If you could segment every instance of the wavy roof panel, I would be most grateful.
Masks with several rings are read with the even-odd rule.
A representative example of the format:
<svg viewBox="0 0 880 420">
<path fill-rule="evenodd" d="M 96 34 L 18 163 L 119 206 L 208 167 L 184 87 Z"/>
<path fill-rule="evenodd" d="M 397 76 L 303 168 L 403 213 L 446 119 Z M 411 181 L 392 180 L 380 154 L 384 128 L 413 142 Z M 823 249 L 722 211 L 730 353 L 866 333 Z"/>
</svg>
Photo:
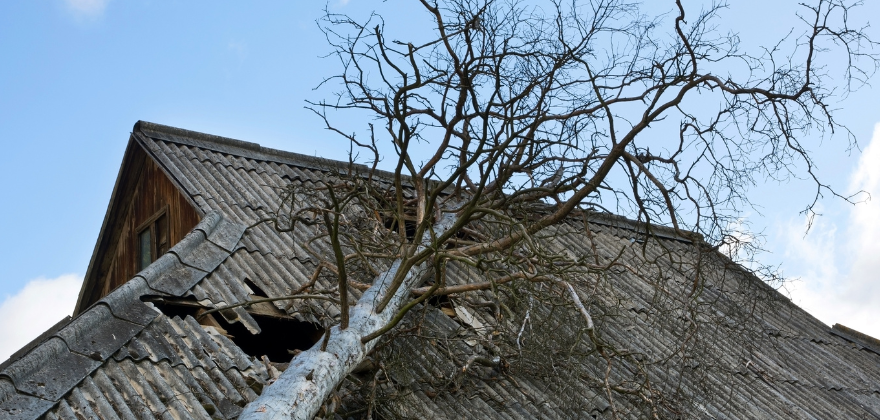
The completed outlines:
<svg viewBox="0 0 880 420">
<path fill-rule="evenodd" d="M 264 148 L 255 144 L 139 121 L 131 135 L 205 215 L 187 237 L 149 267 L 73 319 L 50 330 L 0 366 L 0 416 L 15 419 L 167 419 L 236 418 L 243 407 L 271 383 L 275 370 L 284 367 L 247 354 L 235 340 L 189 316 L 161 312 L 158 302 L 175 300 L 209 309 L 256 299 L 257 289 L 268 297 L 285 296 L 308 282 L 318 263 L 302 248 L 310 238 L 306 231 L 280 233 L 259 222 L 262 211 L 278 207 L 278 190 L 289 183 L 311 183 L 348 168 L 348 164 Z M 593 301 L 604 313 L 596 321 L 605 341 L 645 357 L 646 375 L 669 395 L 688 395 L 687 404 L 677 406 L 682 418 L 880 418 L 880 354 L 870 338 L 825 326 L 761 281 L 719 256 L 710 261 L 714 268 L 699 299 L 703 311 L 693 320 L 664 303 L 654 279 L 671 292 L 688 288 L 693 245 L 670 230 L 656 229 L 649 238 L 640 224 L 609 215 L 591 215 L 588 234 L 579 220 L 556 226 L 541 241 L 548 249 L 609 259 L 621 254 L 636 271 L 670 253 L 682 256 L 681 264 L 657 263 L 641 272 L 615 271 L 607 274 L 608 293 Z M 401 333 L 386 349 L 388 382 L 376 385 L 376 394 L 387 396 L 376 409 L 388 417 L 528 419 L 533 418 L 613 418 L 611 401 L 583 374 L 606 369 L 585 356 L 578 362 L 581 370 L 530 368 L 499 372 L 486 367 L 475 368 L 464 382 L 456 375 L 465 359 L 491 351 L 491 330 L 501 322 L 495 308 L 459 308 L 455 318 L 435 309 L 421 311 L 423 334 Z M 522 343 L 524 349 L 579 348 L 577 320 L 536 307 Z M 302 321 L 313 322 L 338 315 L 338 307 L 327 301 L 273 302 L 274 311 Z M 692 360 L 676 360 L 679 330 L 668 320 L 706 323 L 698 338 L 705 353 Z M 259 315 L 240 307 L 220 312 L 227 325 L 241 325 L 254 335 L 266 327 Z M 461 266 L 450 266 L 449 285 L 485 280 L 480 273 Z M 617 400 L 619 418 L 641 418 L 646 415 L 636 401 Z M 354 395 L 365 386 L 354 377 L 339 388 Z M 754 321 L 746 332 L 738 321 L 744 312 Z M 319 242 L 314 243 L 319 252 L 330 252 Z M 773 305 L 753 305 L 761 299 Z"/>
</svg>

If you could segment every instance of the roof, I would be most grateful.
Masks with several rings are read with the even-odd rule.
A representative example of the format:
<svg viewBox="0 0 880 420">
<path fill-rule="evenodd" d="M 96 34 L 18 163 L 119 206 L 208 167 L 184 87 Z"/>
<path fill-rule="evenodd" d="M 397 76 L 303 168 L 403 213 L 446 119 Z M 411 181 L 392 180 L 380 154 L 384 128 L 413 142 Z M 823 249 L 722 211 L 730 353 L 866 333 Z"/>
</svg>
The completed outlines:
<svg viewBox="0 0 880 420">
<path fill-rule="evenodd" d="M 215 328 L 202 326 L 190 315 L 162 310 L 161 301 L 176 299 L 216 307 L 252 300 L 255 295 L 284 296 L 308 282 L 316 264 L 302 248 L 309 238 L 306 231 L 279 233 L 266 224 L 256 224 L 263 210 L 277 206 L 278 189 L 289 183 L 311 183 L 350 168 L 347 164 L 262 147 L 257 144 L 138 121 L 129 140 L 147 152 L 204 215 L 195 229 L 152 265 L 71 320 L 61 322 L 0 365 L 0 413 L 11 419 L 139 418 L 236 418 L 284 366 L 250 355 Z M 652 228 L 653 236 L 645 236 L 645 227 L 615 216 L 590 214 L 586 226 L 578 219 L 554 227 L 542 243 L 558 252 L 601 255 L 609 259 L 621 252 L 636 272 L 610 272 L 605 280 L 611 292 L 594 298 L 597 329 L 615 350 L 627 349 L 642 360 L 645 375 L 661 386 L 668 410 L 681 418 L 880 418 L 880 355 L 877 341 L 844 327 L 828 328 L 760 280 L 718 255 L 699 264 L 694 262 L 696 245 L 668 229 Z M 606 370 L 595 354 L 578 353 L 581 331 L 570 315 L 549 312 L 524 300 L 508 309 L 513 317 L 498 316 L 497 307 L 454 307 L 454 318 L 433 307 L 419 311 L 419 331 L 402 329 L 382 348 L 386 379 L 354 375 L 339 389 L 344 399 L 356 402 L 365 389 L 380 396 L 377 409 L 387 417 L 444 418 L 613 418 L 611 400 L 590 377 Z M 467 375 L 459 374 L 464 360 L 493 352 L 492 331 L 507 324 L 520 328 L 518 363 L 509 368 L 474 367 Z M 683 289 L 690 285 L 689 268 L 695 264 L 710 265 L 712 274 L 689 313 L 675 312 L 671 294 L 660 296 L 657 291 Z M 274 307 L 306 322 L 337 316 L 338 308 L 328 301 L 302 301 L 292 306 L 276 301 Z M 220 313 L 225 321 L 258 334 L 265 326 L 254 314 L 240 307 Z M 681 266 L 669 265 L 664 272 L 638 272 L 640 265 L 665 252 L 682 256 Z M 638 401 L 619 397 L 615 401 L 621 418 L 646 417 Z M 449 284 L 479 281 L 482 274 L 464 267 L 450 267 Z M 556 368 L 541 361 L 542 353 L 568 351 L 569 364 Z M 674 347 L 694 323 L 705 323 L 683 351 Z M 628 376 L 625 362 L 610 374 Z"/>
</svg>

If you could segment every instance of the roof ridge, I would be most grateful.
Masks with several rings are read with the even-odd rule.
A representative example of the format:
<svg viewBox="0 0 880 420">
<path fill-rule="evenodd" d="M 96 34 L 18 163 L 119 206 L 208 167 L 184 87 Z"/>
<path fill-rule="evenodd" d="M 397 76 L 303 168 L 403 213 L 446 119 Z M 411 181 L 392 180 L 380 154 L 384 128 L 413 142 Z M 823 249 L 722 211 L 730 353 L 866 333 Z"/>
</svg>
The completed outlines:
<svg viewBox="0 0 880 420">
<path fill-rule="evenodd" d="M 220 136 L 140 120 L 134 125 L 133 132 L 139 132 L 148 137 L 202 148 L 228 154 L 260 160 L 271 161 L 323 171 L 332 170 L 337 170 L 344 173 L 354 168 L 366 171 L 371 170 L 366 165 L 339 161 L 261 146 L 261 144 Z M 376 169 L 376 173 L 382 177 L 393 177 L 392 173 L 382 170 Z"/>
<path fill-rule="evenodd" d="M 874 353 L 880 355 L 880 340 L 871 336 L 838 323 L 835 323 L 829 331 L 832 334 L 842 338 Z"/>
<path fill-rule="evenodd" d="M 276 149 L 264 147 L 257 143 L 195 131 L 139 120 L 134 126 L 133 131 L 139 132 L 148 137 L 202 148 L 238 156 L 270 161 L 324 171 L 334 169 L 344 173 L 353 168 L 369 171 L 368 167 L 362 164 L 345 162 Z M 674 228 L 658 224 L 651 224 L 608 213 L 584 210 L 591 222 L 608 226 L 627 229 L 640 234 L 648 234 L 662 238 L 691 243 L 695 239 L 691 237 L 695 232 L 684 230 L 678 231 Z M 393 179 L 393 173 L 377 169 L 376 173 L 383 178 Z M 696 238 L 703 239 L 697 233 Z M 404 175 L 405 180 L 410 178 Z"/>
<path fill-rule="evenodd" d="M 631 219 L 620 215 L 586 209 L 582 211 L 590 223 L 629 230 L 641 235 L 644 235 L 666 239 L 674 240 L 686 243 L 693 243 L 695 238 L 703 242 L 703 236 L 696 232 L 683 229 L 677 230 L 673 227 Z"/>
<path fill-rule="evenodd" d="M 134 124 L 133 131 L 161 133 L 211 142 L 258 151 L 263 147 L 257 143 L 240 140 L 181 128 L 140 120 Z"/>
</svg>

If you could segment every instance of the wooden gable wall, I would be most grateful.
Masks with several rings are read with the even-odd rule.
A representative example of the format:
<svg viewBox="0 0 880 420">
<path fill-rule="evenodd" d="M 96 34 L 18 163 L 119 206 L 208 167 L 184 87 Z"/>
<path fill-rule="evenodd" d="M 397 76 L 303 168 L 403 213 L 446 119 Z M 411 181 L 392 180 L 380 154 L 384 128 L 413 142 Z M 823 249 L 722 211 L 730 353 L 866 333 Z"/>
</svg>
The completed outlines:
<svg viewBox="0 0 880 420">
<path fill-rule="evenodd" d="M 169 236 L 169 248 L 181 240 L 200 220 L 200 215 L 186 197 L 133 138 L 126 152 L 104 223 L 80 295 L 74 314 L 81 312 L 110 292 L 132 278 L 138 272 L 137 261 L 138 254 L 137 229 L 158 213 L 164 211 L 168 218 Z M 161 255 L 154 255 L 154 260 Z"/>
</svg>

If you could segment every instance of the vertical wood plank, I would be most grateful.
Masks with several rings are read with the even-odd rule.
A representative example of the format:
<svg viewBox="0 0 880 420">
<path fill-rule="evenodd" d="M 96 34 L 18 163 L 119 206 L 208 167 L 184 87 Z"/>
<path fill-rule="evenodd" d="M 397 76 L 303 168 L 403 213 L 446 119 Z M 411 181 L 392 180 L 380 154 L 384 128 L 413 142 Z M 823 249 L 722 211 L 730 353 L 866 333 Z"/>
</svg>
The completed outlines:
<svg viewBox="0 0 880 420">
<path fill-rule="evenodd" d="M 138 243 L 136 229 L 150 218 L 167 207 L 167 212 L 169 231 L 169 248 L 178 242 L 195 227 L 200 220 L 198 213 L 153 160 L 144 154 L 145 163 L 138 178 L 128 196 L 130 201 L 124 223 L 120 224 L 120 230 L 114 254 L 105 278 L 101 279 L 100 296 L 94 297 L 95 301 L 132 278 L 137 272 Z"/>
</svg>

